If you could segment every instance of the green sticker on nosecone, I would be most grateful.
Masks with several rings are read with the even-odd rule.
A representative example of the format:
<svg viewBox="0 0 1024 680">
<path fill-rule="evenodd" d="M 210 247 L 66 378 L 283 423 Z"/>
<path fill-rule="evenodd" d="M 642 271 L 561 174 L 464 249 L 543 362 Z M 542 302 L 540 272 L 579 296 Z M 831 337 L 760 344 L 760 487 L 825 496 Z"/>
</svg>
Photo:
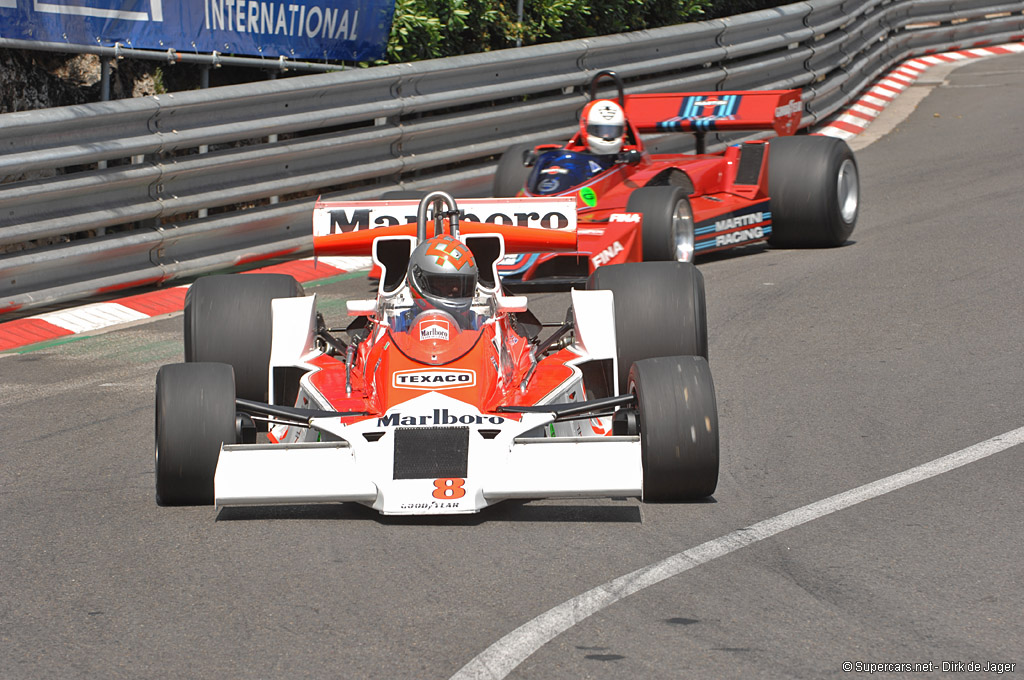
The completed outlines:
<svg viewBox="0 0 1024 680">
<path fill-rule="evenodd" d="M 579 197 L 587 206 L 592 207 L 596 206 L 597 198 L 596 193 L 591 187 L 585 187 L 579 190 Z"/>
</svg>

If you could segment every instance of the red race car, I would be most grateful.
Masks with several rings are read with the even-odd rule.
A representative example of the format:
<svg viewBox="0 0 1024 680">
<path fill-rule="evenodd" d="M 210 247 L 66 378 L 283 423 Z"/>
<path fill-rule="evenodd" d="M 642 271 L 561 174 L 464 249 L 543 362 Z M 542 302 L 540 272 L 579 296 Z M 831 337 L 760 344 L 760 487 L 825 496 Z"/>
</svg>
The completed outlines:
<svg viewBox="0 0 1024 680">
<path fill-rule="evenodd" d="M 601 71 L 590 83 L 591 100 L 583 110 L 579 130 L 566 145 L 512 145 L 499 160 L 494 182 L 494 196 L 571 197 L 577 202 L 580 253 L 522 254 L 506 258 L 498 268 L 507 283 L 584 278 L 598 266 L 631 261 L 691 261 L 695 256 L 765 241 L 778 247 L 830 247 L 844 244 L 855 226 L 859 204 L 858 168 L 853 153 L 843 140 L 821 136 L 795 136 L 802 113 L 800 90 L 709 92 L 623 95 L 622 84 L 613 72 Z M 681 132 L 696 134 L 696 154 L 657 154 L 648 152 L 639 134 Z M 769 130 L 778 135 L 769 141 L 750 141 L 733 145 L 718 153 L 705 153 L 705 133 L 745 131 Z M 599 80 L 612 78 L 618 89 L 618 99 L 594 99 Z"/>
</svg>

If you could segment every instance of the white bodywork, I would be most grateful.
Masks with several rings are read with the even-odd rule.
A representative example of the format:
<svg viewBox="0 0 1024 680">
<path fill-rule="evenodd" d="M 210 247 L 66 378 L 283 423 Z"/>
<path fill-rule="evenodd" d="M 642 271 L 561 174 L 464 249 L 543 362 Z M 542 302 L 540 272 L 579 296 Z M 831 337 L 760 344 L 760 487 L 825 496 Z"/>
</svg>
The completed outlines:
<svg viewBox="0 0 1024 680">
<path fill-rule="evenodd" d="M 343 441 L 309 441 L 293 444 L 223 445 L 215 476 L 215 502 L 217 506 L 356 501 L 364 503 L 385 514 L 454 514 L 475 512 L 502 499 L 519 498 L 639 496 L 643 482 L 639 437 L 544 437 L 544 428 L 554 420 L 552 414 L 524 413 L 521 419 L 483 414 L 470 405 L 437 392 L 430 392 L 392 408 L 387 414 L 344 426 L 338 418 L 313 419 L 308 433 L 312 439 L 327 433 Z M 394 479 L 395 459 L 395 431 L 400 428 L 430 428 L 455 421 L 470 430 L 466 476 L 461 478 Z"/>
<path fill-rule="evenodd" d="M 269 365 L 269 392 L 272 404 L 275 391 L 275 367 L 312 367 L 306 363 L 308 359 L 318 353 L 314 341 L 316 325 L 316 295 L 291 298 L 281 298 L 272 300 L 273 332 Z"/>
<path fill-rule="evenodd" d="M 613 363 L 614 393 L 618 394 L 617 376 L 618 372 L 613 291 L 601 290 L 584 290 L 572 289 L 571 295 L 577 343 L 591 359 L 610 359 Z"/>
<path fill-rule="evenodd" d="M 383 414 L 344 424 L 341 417 L 313 417 L 305 425 L 277 424 L 270 430 L 279 443 L 223 445 L 213 481 L 216 506 L 356 501 L 366 504 L 385 514 L 467 514 L 507 498 L 640 496 L 642 487 L 641 445 L 639 436 L 611 436 L 612 416 L 556 420 L 556 406 L 587 400 L 580 365 L 595 360 L 611 366 L 610 376 L 617 375 L 613 296 L 609 291 L 572 291 L 576 358 L 566 363 L 572 374 L 539 401 L 552 406 L 551 412 L 485 414 L 471 404 L 450 397 L 439 388 L 398 404 Z M 274 299 L 269 398 L 279 393 L 274 384 L 280 368 L 305 370 L 298 383 L 298 404 L 309 409 L 331 410 L 330 401 L 314 387 L 309 375 L 316 370 L 316 296 Z M 350 303 L 350 315 L 371 315 L 387 324 L 387 309 L 406 293 L 405 287 L 386 293 L 382 275 L 377 299 Z M 489 313 L 525 310 L 526 298 L 506 297 L 500 289 L 480 287 L 473 307 Z M 535 207 L 518 201 L 500 201 L 501 208 L 513 214 L 529 209 L 542 216 L 563 212 L 575 229 L 575 204 L 541 199 Z M 423 462 L 436 459 L 414 455 L 440 441 L 460 442 L 449 449 L 435 445 L 431 455 L 444 460 L 441 470 L 460 470 L 459 476 L 430 475 L 419 468 Z M 330 232 L 342 211 L 349 218 L 359 206 L 336 207 L 333 218 L 328 209 L 313 218 Z M 466 238 L 499 238 L 498 257 L 492 265 L 492 281 L 498 281 L 496 265 L 505 251 L 498 235 L 480 233 Z M 499 209 L 492 203 L 459 202 L 465 211 Z M 416 201 L 395 201 L 398 212 L 415 211 Z M 376 254 L 381 239 L 374 243 L 373 261 L 382 264 Z M 396 452 L 399 437 L 405 454 Z"/>
<path fill-rule="evenodd" d="M 340 418 L 313 418 L 307 427 L 277 425 L 273 431 L 282 444 L 223 445 L 214 480 L 216 506 L 360 501 L 385 514 L 467 514 L 507 498 L 639 496 L 642 488 L 641 444 L 638 436 L 594 436 L 611 429 L 611 417 L 556 421 L 553 413 L 487 414 L 440 391 L 425 391 L 422 395 L 398 405 L 383 415 L 344 426 Z M 395 431 L 400 428 L 430 428 L 448 426 L 469 428 L 465 478 L 395 479 Z M 612 293 L 605 291 L 576 291 L 572 293 L 579 359 L 568 363 L 574 375 L 544 400 L 553 405 L 583 400 L 582 376 L 576 364 L 595 359 L 616 360 Z M 273 300 L 273 335 L 270 366 L 271 396 L 274 392 L 274 367 L 295 367 L 316 371 L 309 360 L 319 353 L 314 344 L 315 296 Z M 300 381 L 299 401 L 312 408 L 331 408 L 305 375 Z"/>
</svg>

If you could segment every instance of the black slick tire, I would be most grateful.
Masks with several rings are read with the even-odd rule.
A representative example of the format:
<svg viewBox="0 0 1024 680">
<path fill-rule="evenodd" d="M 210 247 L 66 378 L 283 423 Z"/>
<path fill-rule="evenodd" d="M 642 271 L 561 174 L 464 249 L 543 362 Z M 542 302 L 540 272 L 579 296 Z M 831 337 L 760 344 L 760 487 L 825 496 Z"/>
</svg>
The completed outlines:
<svg viewBox="0 0 1024 680">
<path fill-rule="evenodd" d="M 701 357 L 676 356 L 647 359 L 635 363 L 629 373 L 629 390 L 637 396 L 643 470 L 642 497 L 643 502 L 674 502 L 699 500 L 712 495 L 717 487 L 719 464 L 719 433 L 715 391 L 708 362 Z"/>
<path fill-rule="evenodd" d="M 643 214 L 642 233 L 642 253 L 644 262 L 667 261 L 692 261 L 694 249 L 694 226 L 688 196 L 683 188 L 675 186 L 649 186 L 636 189 L 630 196 L 627 202 L 626 211 Z"/>
<path fill-rule="evenodd" d="M 230 364 L 234 368 L 237 397 L 264 402 L 268 400 L 268 372 L 272 335 L 271 301 L 276 298 L 301 297 L 304 293 L 300 284 L 291 276 L 280 274 L 208 275 L 195 281 L 186 294 L 184 313 L 184 353 L 186 362 L 217 362 Z"/>
<path fill-rule="evenodd" d="M 234 444 L 236 439 L 234 378 L 231 366 L 220 363 L 184 363 L 163 366 L 158 372 L 156 381 L 155 440 L 156 501 L 160 505 L 211 505 L 214 501 L 214 476 L 222 443 Z"/>
<path fill-rule="evenodd" d="M 618 358 L 619 390 L 624 392 L 630 366 L 636 361 L 659 356 L 694 355 L 708 358 L 707 317 L 703 274 L 690 262 L 654 262 L 650 263 L 632 263 L 599 267 L 589 276 L 587 288 L 593 290 L 612 290 L 614 297 L 615 327 Z"/>
<path fill-rule="evenodd" d="M 800 136 L 775 138 L 769 142 L 769 191 L 772 216 L 772 231 L 768 240 L 770 246 L 788 248 L 834 247 L 843 245 L 853 232 L 859 210 L 859 176 L 855 157 L 845 141 L 828 136 Z"/>
<path fill-rule="evenodd" d="M 517 144 L 509 147 L 502 155 L 499 160 L 495 171 L 493 183 L 493 192 L 495 197 L 515 197 L 525 186 L 527 180 L 532 171 L 532 167 L 523 165 L 524 154 L 534 149 L 534 144 Z"/>
</svg>

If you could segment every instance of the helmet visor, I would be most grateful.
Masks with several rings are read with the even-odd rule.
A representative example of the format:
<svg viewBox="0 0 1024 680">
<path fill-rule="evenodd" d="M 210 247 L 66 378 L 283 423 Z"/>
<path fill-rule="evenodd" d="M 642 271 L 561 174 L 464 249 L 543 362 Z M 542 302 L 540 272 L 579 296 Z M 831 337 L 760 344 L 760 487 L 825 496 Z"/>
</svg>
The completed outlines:
<svg viewBox="0 0 1024 680">
<path fill-rule="evenodd" d="M 623 126 L 620 124 L 597 124 L 591 123 L 587 125 L 587 134 L 591 136 L 598 137 L 605 141 L 611 141 L 617 139 L 623 135 Z"/>
<path fill-rule="evenodd" d="M 476 276 L 469 274 L 428 273 L 421 270 L 417 274 L 417 281 L 424 293 L 440 298 L 450 299 L 465 298 L 471 298 L 475 295 L 476 281 Z"/>
</svg>

